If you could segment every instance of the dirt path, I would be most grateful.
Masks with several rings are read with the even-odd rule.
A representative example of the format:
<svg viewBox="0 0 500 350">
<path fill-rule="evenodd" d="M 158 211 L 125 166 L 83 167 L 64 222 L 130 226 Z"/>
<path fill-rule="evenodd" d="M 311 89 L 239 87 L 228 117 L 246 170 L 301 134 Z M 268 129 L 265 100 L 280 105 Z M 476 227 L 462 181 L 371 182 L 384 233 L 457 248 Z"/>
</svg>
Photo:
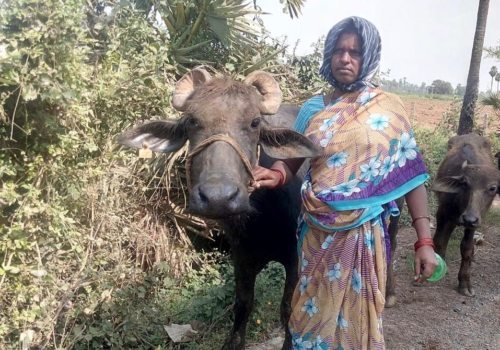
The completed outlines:
<svg viewBox="0 0 500 350">
<path fill-rule="evenodd" d="M 438 350 L 471 349 L 496 350 L 500 348 L 500 227 L 490 226 L 483 228 L 485 242 L 476 248 L 475 260 L 472 267 L 472 278 L 475 288 L 476 296 L 471 298 L 460 295 L 456 290 L 458 282 L 457 277 L 460 263 L 459 252 L 447 252 L 457 258 L 448 260 L 448 273 L 442 281 L 420 287 L 411 284 L 412 276 L 409 260 L 415 233 L 407 227 L 401 231 L 399 237 L 399 244 L 396 255 L 398 304 L 393 308 L 385 310 L 384 327 L 388 350 Z"/>
</svg>

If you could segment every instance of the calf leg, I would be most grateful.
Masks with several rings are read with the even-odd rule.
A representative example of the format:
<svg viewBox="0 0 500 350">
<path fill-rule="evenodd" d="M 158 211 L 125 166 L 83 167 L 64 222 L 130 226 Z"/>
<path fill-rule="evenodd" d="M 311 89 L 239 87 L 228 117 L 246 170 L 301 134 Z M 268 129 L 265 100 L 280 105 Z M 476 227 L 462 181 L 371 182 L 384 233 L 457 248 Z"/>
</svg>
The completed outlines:
<svg viewBox="0 0 500 350">
<path fill-rule="evenodd" d="M 288 325 L 289 320 L 291 313 L 291 301 L 294 289 L 298 281 L 298 258 L 294 251 L 291 255 L 292 255 L 292 261 L 287 264 L 284 264 L 286 276 L 282 300 L 281 299 L 280 313 L 281 323 L 285 330 L 285 339 L 283 345 L 282 350 L 288 350 L 292 349 L 292 337 Z"/>
<path fill-rule="evenodd" d="M 222 349 L 227 350 L 243 350 L 245 345 L 246 328 L 247 326 L 249 316 L 253 308 L 255 283 L 257 274 L 261 270 L 255 268 L 255 264 L 236 260 L 234 263 L 235 283 L 236 293 L 235 302 L 233 310 L 234 314 L 234 322 L 233 327 Z"/>
<path fill-rule="evenodd" d="M 442 207 L 440 204 L 436 216 L 436 229 L 435 234 L 433 238 L 436 253 L 440 255 L 444 259 L 446 255 L 447 246 L 451 235 L 453 231 L 456 226 L 456 222 L 454 218 L 451 219 L 447 217 L 445 211 Z"/>
<path fill-rule="evenodd" d="M 400 216 L 390 218 L 388 229 L 390 239 L 391 251 L 391 260 L 387 268 L 387 275 L 386 296 L 386 300 L 385 307 L 389 308 L 393 307 L 396 303 L 397 299 L 395 293 L 395 279 L 394 272 L 395 254 L 397 246 L 397 235 Z"/>
<path fill-rule="evenodd" d="M 473 240 L 475 229 L 467 228 L 464 231 L 464 236 L 461 242 L 460 248 L 462 257 L 461 264 L 458 276 L 459 283 L 458 290 L 460 294 L 471 297 L 475 295 L 470 278 L 470 271 L 472 260 L 474 253 L 474 244 Z"/>
</svg>

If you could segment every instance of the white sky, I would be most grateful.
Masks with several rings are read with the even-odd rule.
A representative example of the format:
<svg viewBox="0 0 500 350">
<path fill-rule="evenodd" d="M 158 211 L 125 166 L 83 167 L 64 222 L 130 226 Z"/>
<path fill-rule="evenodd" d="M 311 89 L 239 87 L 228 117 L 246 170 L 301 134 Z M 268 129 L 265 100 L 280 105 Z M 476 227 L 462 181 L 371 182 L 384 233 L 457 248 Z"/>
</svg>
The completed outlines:
<svg viewBox="0 0 500 350">
<path fill-rule="evenodd" d="M 455 87 L 459 83 L 465 86 L 469 68 L 479 0 L 343 0 L 307 0 L 298 19 L 290 19 L 289 14 L 282 14 L 282 5 L 276 0 L 266 0 L 258 2 L 263 11 L 271 14 L 263 16 L 265 25 L 273 37 L 286 37 L 292 48 L 296 41 L 300 40 L 297 50 L 298 55 L 312 52 L 311 46 L 317 39 L 326 34 L 332 26 L 343 18 L 354 15 L 369 19 L 378 29 L 382 38 L 382 48 L 381 71 L 391 69 L 390 79 L 398 79 L 406 77 L 408 82 L 419 85 L 423 82 L 429 85 L 434 80 L 439 79 L 450 82 Z M 500 46 L 500 0 L 490 0 L 484 47 Z M 483 56 L 480 74 L 480 91 L 490 90 L 491 76 L 487 73 L 494 64 L 500 69 L 500 61 Z M 496 81 L 492 88 L 495 90 Z"/>
</svg>

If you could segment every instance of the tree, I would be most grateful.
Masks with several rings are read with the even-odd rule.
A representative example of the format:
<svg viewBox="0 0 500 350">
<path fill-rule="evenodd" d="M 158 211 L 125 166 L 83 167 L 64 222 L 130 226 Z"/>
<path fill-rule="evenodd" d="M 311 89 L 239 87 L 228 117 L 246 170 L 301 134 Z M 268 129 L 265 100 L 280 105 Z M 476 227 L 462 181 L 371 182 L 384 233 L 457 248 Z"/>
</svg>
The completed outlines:
<svg viewBox="0 0 500 350">
<path fill-rule="evenodd" d="M 498 72 L 497 68 L 496 66 L 492 66 L 489 72 L 489 73 L 491 77 L 491 82 L 490 91 L 492 91 L 493 81 L 495 77 Z"/>
<path fill-rule="evenodd" d="M 451 83 L 441 80 L 437 79 L 439 80 L 434 80 L 431 85 L 432 89 L 432 92 L 435 94 L 445 95 L 449 95 L 453 94 L 453 88 L 451 84 Z"/>
<path fill-rule="evenodd" d="M 495 77 L 495 81 L 497 82 L 497 95 L 499 91 L 500 76 L 500 72 L 498 73 L 497 73 Z"/>
<path fill-rule="evenodd" d="M 489 0 L 480 0 L 479 4 L 472 52 L 467 81 L 466 90 L 462 106 L 457 134 L 461 135 L 462 134 L 470 133 L 473 129 L 475 105 L 478 97 L 479 74 L 483 48 L 486 25 L 489 6 Z"/>
</svg>

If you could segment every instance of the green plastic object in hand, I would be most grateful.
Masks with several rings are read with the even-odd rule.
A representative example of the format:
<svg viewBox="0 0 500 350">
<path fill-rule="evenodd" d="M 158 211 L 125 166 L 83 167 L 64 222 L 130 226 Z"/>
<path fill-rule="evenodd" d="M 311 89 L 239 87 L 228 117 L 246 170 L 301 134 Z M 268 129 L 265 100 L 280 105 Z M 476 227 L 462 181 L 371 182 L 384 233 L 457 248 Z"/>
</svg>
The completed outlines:
<svg viewBox="0 0 500 350">
<path fill-rule="evenodd" d="M 432 282 L 436 282 L 440 280 L 444 277 L 447 272 L 447 267 L 446 263 L 442 257 L 436 253 L 435 252 L 435 256 L 438 263 L 432 275 L 428 278 L 427 277 L 427 281 Z"/>
<path fill-rule="evenodd" d="M 435 256 L 437 260 L 438 264 L 435 269 L 433 273 L 427 280 L 427 281 L 432 282 L 436 282 L 440 280 L 444 277 L 447 272 L 447 267 L 446 263 L 442 257 L 436 253 L 435 252 Z"/>
</svg>

